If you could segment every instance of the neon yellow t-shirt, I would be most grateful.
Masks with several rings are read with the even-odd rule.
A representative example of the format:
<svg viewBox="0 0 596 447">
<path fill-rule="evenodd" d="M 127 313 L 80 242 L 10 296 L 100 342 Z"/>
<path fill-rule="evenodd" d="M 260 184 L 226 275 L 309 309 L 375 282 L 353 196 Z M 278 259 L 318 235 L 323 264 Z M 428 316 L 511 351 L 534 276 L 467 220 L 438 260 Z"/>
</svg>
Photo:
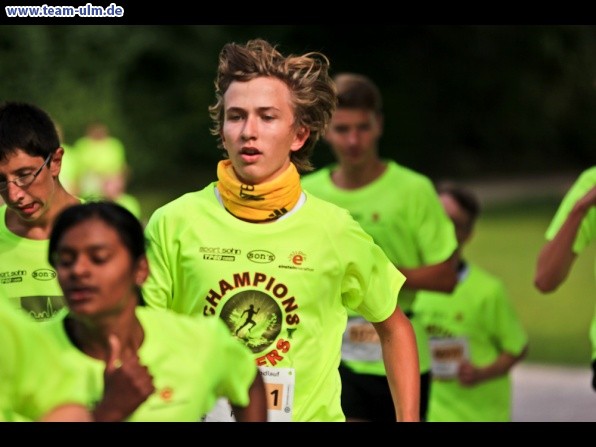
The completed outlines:
<svg viewBox="0 0 596 447">
<path fill-rule="evenodd" d="M 581 198 L 596 185 L 596 166 L 593 166 L 582 173 L 569 190 L 563 199 L 548 228 L 545 235 L 547 240 L 552 240 L 556 235 L 568 216 L 576 202 Z M 572 248 L 575 254 L 579 254 L 596 239 L 596 207 L 593 206 L 588 212 L 582 221 Z M 592 320 L 590 332 L 590 336 L 592 347 L 592 359 L 596 361 L 596 309 Z M 596 275 L 596 262 L 595 264 L 595 277 Z"/>
<path fill-rule="evenodd" d="M 0 210 L 0 270 L 0 300 L 9 302 L 14 306 L 22 309 L 34 319 L 38 321 L 46 321 L 51 319 L 66 307 L 62 291 L 56 277 L 56 272 L 47 260 L 49 240 L 36 240 L 20 237 L 6 227 L 6 205 L 1 205 Z"/>
<path fill-rule="evenodd" d="M 125 208 L 133 214 L 137 219 L 141 219 L 142 215 L 141 205 L 138 199 L 132 195 L 127 193 L 123 193 L 117 198 L 114 201 Z"/>
<path fill-rule="evenodd" d="M 61 358 L 58 349 L 43 333 L 42 326 L 34 322 L 8 304 L 6 300 L 0 300 L 0 421 L 15 421 L 36 420 L 59 404 L 70 403 L 83 403 L 82 395 L 78 390 L 78 373 L 67 360 Z"/>
<path fill-rule="evenodd" d="M 304 189 L 321 198 L 348 210 L 364 229 L 386 253 L 388 257 L 397 267 L 413 268 L 440 263 L 449 258 L 458 246 L 453 225 L 441 204 L 431 181 L 423 175 L 389 160 L 386 171 L 377 179 L 368 185 L 354 190 L 339 189 L 331 180 L 331 174 L 337 165 L 331 165 L 304 177 L 302 181 Z M 344 336 L 343 357 L 344 363 L 357 373 L 384 375 L 385 370 L 378 346 L 374 347 L 367 339 L 366 343 L 370 348 L 370 353 L 366 352 L 362 342 L 351 340 L 349 332 Z M 425 333 L 414 315 L 411 320 L 417 339 L 421 374 L 430 370 L 430 360 Z M 416 294 L 413 290 L 403 288 L 400 293 L 399 299 L 400 306 L 404 312 L 410 311 Z M 363 333 L 362 322 L 355 317 L 353 323 L 359 327 L 359 333 Z M 372 333 L 372 329 L 368 327 L 368 332 Z"/>
<path fill-rule="evenodd" d="M 73 146 L 62 144 L 61 146 L 64 150 L 64 154 L 62 158 L 60 174 L 59 173 L 60 182 L 67 191 L 78 195 L 79 165 L 77 158 L 77 152 Z"/>
<path fill-rule="evenodd" d="M 127 165 L 125 148 L 122 142 L 118 139 L 113 137 L 109 137 L 99 140 L 86 137 L 82 137 L 75 142 L 74 146 L 77 153 L 78 172 L 79 176 L 80 195 L 87 198 L 100 197 L 103 195 L 102 184 L 105 179 L 111 176 L 125 171 Z"/>
<path fill-rule="evenodd" d="M 469 360 L 473 365 L 481 367 L 493 363 L 503 351 L 518 356 L 528 343 L 528 336 L 509 300 L 503 283 L 497 278 L 475 265 L 468 265 L 469 269 L 452 294 L 424 291 L 418 293 L 414 306 L 414 310 L 424 327 L 431 341 L 459 338 L 465 339 L 469 350 Z M 455 379 L 440 379 L 438 374 L 433 374 L 427 421 L 434 422 L 506 422 L 511 420 L 511 378 L 509 374 L 471 386 L 463 386 Z M 447 354 L 443 351 L 438 350 L 431 355 L 437 355 L 439 359 L 444 359 Z"/>
<path fill-rule="evenodd" d="M 140 361 L 150 369 L 156 390 L 126 421 L 165 422 L 198 422 L 214 405 L 218 397 L 226 397 L 239 406 L 246 406 L 249 402 L 248 391 L 257 371 L 249 351 L 230 335 L 225 325 L 216 319 L 199 319 L 173 313 L 169 311 L 138 307 L 136 312 L 144 330 L 144 340 L 139 352 Z M 103 393 L 103 376 L 106 365 L 103 361 L 89 357 L 73 345 L 66 334 L 62 319 L 41 325 L 58 344 L 63 358 L 67 358 L 75 364 L 80 375 L 88 379 L 83 385 L 87 405 L 91 407 L 99 401 Z"/>
<path fill-rule="evenodd" d="M 284 404 L 294 421 L 345 421 L 340 402 L 341 383 L 338 369 L 342 336 L 347 320 L 346 307 L 356 310 L 370 321 L 383 321 L 394 312 L 399 291 L 405 279 L 381 250 L 345 210 L 309 195 L 301 208 L 285 218 L 270 224 L 254 224 L 239 220 L 226 211 L 215 196 L 215 182 L 202 190 L 186 194 L 155 211 L 146 227 L 151 273 L 142 290 L 147 304 L 191 315 L 219 316 L 228 326 L 231 332 L 252 350 L 254 359 L 263 372 L 273 375 L 288 371 L 295 382 L 291 389 L 285 388 Z"/>
</svg>

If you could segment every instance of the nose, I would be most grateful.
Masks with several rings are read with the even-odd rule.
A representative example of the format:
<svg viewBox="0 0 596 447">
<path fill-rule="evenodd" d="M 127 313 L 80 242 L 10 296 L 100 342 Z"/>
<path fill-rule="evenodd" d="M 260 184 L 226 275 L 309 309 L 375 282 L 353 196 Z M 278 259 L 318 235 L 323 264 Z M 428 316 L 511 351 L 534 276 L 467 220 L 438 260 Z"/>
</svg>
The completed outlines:
<svg viewBox="0 0 596 447">
<path fill-rule="evenodd" d="M 257 130 L 257 121 L 255 117 L 249 116 L 245 120 L 241 136 L 243 140 L 248 140 L 256 138 Z"/>
<path fill-rule="evenodd" d="M 347 140 L 350 145 L 354 145 L 358 144 L 360 138 L 360 134 L 359 130 L 354 128 L 355 129 L 350 129 L 348 133 L 347 134 Z"/>
<path fill-rule="evenodd" d="M 7 183 L 7 189 L 5 192 L 9 203 L 15 203 L 19 202 L 23 198 L 25 194 L 24 189 L 16 185 L 12 180 Z"/>
<path fill-rule="evenodd" d="M 89 260 L 86 256 L 79 254 L 72 263 L 70 267 L 70 276 L 78 277 L 83 275 L 89 272 L 89 264 L 90 264 Z"/>
</svg>

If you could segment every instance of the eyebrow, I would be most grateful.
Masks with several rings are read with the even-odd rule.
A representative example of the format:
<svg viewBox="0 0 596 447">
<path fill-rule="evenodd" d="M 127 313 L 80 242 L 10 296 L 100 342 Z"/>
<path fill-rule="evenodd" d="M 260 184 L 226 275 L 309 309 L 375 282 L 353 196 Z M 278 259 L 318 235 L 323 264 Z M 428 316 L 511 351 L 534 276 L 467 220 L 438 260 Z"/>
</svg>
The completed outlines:
<svg viewBox="0 0 596 447">
<path fill-rule="evenodd" d="M 274 111 L 280 111 L 280 109 L 276 107 L 272 106 L 263 106 L 261 107 L 257 107 L 257 111 L 259 112 Z M 231 106 L 225 110 L 226 112 L 245 111 L 246 111 L 246 109 L 241 107 L 235 106 Z"/>
</svg>

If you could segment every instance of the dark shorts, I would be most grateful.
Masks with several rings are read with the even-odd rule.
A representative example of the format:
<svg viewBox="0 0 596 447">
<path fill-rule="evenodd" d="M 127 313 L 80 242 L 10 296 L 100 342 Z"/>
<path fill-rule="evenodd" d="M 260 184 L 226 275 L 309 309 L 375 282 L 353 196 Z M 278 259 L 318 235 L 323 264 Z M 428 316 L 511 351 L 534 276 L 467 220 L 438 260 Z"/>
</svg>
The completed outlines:
<svg viewBox="0 0 596 447">
<path fill-rule="evenodd" d="M 378 422 L 396 422 L 395 408 L 393 403 L 387 377 L 367 374 L 357 374 L 341 362 L 339 369 L 342 382 L 342 391 L 341 398 L 342 408 L 347 419 L 357 419 Z M 426 419 L 430 386 L 430 371 L 421 375 L 420 380 L 420 416 L 422 422 Z"/>
<path fill-rule="evenodd" d="M 596 390 L 596 359 L 594 359 L 592 363 L 592 369 L 593 373 L 592 380 L 592 387 L 595 392 Z"/>
</svg>

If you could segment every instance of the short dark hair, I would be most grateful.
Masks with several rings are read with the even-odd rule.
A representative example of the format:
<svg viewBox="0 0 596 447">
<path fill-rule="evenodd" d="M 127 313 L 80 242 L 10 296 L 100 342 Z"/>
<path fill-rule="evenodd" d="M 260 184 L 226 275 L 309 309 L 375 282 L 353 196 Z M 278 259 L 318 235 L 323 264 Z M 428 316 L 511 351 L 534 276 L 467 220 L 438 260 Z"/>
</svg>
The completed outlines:
<svg viewBox="0 0 596 447">
<path fill-rule="evenodd" d="M 477 196 L 471 190 L 467 188 L 449 181 L 444 181 L 446 182 L 439 183 L 436 187 L 438 194 L 448 194 L 469 214 L 471 223 L 475 222 L 481 211 L 481 205 Z"/>
<path fill-rule="evenodd" d="M 31 156 L 46 158 L 60 146 L 60 142 L 56 126 L 49 114 L 37 106 L 29 103 L 12 101 L 5 101 L 0 106 L 0 160 L 4 160 L 19 149 Z"/>
<path fill-rule="evenodd" d="M 373 111 L 378 114 L 382 114 L 382 99 L 380 91 L 374 82 L 369 78 L 364 75 L 353 73 L 339 73 L 333 78 L 336 84 L 338 99 L 338 108 L 357 109 L 363 109 Z"/>
</svg>

